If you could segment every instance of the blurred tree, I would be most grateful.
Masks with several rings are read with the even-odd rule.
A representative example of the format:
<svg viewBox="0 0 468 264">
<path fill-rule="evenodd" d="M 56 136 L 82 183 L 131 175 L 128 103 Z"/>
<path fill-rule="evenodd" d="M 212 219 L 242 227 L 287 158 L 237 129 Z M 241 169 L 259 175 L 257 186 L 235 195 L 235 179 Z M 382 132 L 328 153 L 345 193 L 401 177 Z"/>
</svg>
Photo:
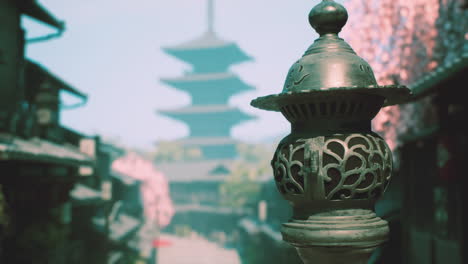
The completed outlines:
<svg viewBox="0 0 468 264">
<path fill-rule="evenodd" d="M 192 230 L 191 226 L 187 225 L 176 225 L 174 229 L 175 229 L 175 234 L 180 237 L 188 237 L 193 233 L 196 231 Z"/>
<path fill-rule="evenodd" d="M 235 208 L 241 208 L 256 205 L 261 188 L 262 182 L 271 174 L 270 159 L 273 155 L 273 149 L 267 145 L 255 144 L 246 144 L 242 143 L 237 146 L 239 155 L 239 159 L 233 164 L 230 174 L 224 183 L 220 185 L 221 204 L 227 206 Z"/>
<path fill-rule="evenodd" d="M 459 0 L 415 0 L 411 1 L 401 0 L 378 0 L 374 1 L 354 0 L 346 0 L 345 5 L 350 15 L 348 25 L 343 30 L 342 36 L 353 48 L 357 54 L 365 59 L 372 67 L 379 84 L 384 85 L 398 83 L 409 85 L 422 78 L 429 72 L 434 71 L 440 65 L 451 63 L 465 52 L 468 46 L 466 43 L 468 22 L 466 10 L 460 8 L 463 3 Z M 430 123 L 436 120 L 432 100 L 428 97 L 420 102 L 383 108 L 373 121 L 374 131 L 381 133 L 392 150 L 400 144 L 400 135 L 407 137 L 412 134 L 417 134 L 426 127 L 426 123 Z"/>
<path fill-rule="evenodd" d="M 257 196 L 260 190 L 260 183 L 254 179 L 256 173 L 252 170 L 246 169 L 240 167 L 233 171 L 227 180 L 220 187 L 221 200 L 221 204 L 227 206 L 235 208 L 241 208 L 253 203 L 257 201 Z"/>
<path fill-rule="evenodd" d="M 200 149 L 195 147 L 189 148 L 185 147 L 179 143 L 173 141 L 171 142 L 159 142 L 155 151 L 151 154 L 153 161 L 158 162 L 167 162 L 195 160 L 202 160 L 202 153 Z"/>
</svg>

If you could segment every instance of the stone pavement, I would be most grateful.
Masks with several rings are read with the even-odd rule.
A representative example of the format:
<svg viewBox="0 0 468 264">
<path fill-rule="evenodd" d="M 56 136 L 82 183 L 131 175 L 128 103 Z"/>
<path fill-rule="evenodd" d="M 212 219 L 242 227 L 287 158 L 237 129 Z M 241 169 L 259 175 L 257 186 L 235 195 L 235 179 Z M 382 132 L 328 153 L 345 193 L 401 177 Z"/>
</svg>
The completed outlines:
<svg viewBox="0 0 468 264">
<path fill-rule="evenodd" d="M 160 236 L 160 240 L 165 242 L 166 245 L 158 248 L 157 259 L 157 264 L 240 264 L 240 258 L 235 250 L 223 248 L 212 242 L 208 241 L 204 238 L 196 236 L 190 237 L 180 237 L 164 234 Z"/>
</svg>

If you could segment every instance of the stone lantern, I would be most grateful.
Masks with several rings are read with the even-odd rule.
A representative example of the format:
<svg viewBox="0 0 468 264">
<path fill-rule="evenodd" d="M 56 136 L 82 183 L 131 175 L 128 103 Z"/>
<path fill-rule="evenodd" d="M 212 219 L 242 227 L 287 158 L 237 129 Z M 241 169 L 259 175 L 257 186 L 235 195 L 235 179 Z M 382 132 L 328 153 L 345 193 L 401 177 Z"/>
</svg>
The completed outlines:
<svg viewBox="0 0 468 264">
<path fill-rule="evenodd" d="M 353 50 L 338 34 L 346 23 L 348 16 L 346 9 L 341 5 L 331 0 L 324 0 L 309 13 L 309 22 L 320 36 L 291 68 L 286 79 L 283 91 L 279 94 L 260 97 L 251 102 L 252 106 L 265 110 L 280 111 L 291 124 L 291 133 L 281 141 L 271 162 L 277 187 L 284 198 L 289 201 L 293 209 L 292 219 L 281 228 L 283 239 L 295 247 L 304 263 L 366 263 L 374 249 L 387 240 L 389 230 L 387 222 L 378 217 L 373 211 L 376 200 L 384 193 L 392 174 L 392 153 L 383 139 L 371 130 L 371 121 L 382 107 L 399 103 L 410 95 L 409 89 L 404 86 L 396 85 L 381 86 L 377 84 L 372 70 L 368 63 L 358 56 Z"/>
</svg>

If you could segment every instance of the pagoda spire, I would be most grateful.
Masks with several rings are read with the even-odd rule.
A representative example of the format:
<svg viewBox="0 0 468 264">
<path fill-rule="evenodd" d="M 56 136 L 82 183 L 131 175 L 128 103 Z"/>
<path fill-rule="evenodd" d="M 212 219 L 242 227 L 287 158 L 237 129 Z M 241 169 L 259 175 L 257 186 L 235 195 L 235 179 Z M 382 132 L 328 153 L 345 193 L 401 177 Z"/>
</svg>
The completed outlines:
<svg viewBox="0 0 468 264">
<path fill-rule="evenodd" d="M 208 32 L 210 33 L 214 33 L 214 0 L 208 0 L 207 13 L 207 20 Z"/>
</svg>

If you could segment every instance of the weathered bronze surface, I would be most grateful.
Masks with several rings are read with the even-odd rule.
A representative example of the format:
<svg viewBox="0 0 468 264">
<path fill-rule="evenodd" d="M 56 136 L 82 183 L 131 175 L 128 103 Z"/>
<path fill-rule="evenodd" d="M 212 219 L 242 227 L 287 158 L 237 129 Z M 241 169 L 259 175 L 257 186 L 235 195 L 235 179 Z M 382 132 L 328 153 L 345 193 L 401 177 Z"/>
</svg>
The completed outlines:
<svg viewBox="0 0 468 264">
<path fill-rule="evenodd" d="M 377 198 L 382 194 L 390 179 L 392 166 L 392 160 L 391 151 L 380 137 L 372 133 L 345 133 L 326 136 L 319 136 L 310 138 L 286 139 L 279 146 L 272 161 L 272 165 L 277 186 L 280 192 L 287 199 L 295 200 L 299 196 L 306 199 L 311 198 L 316 201 L 327 200 L 372 199 Z M 300 203 L 302 199 L 295 203 Z"/>
<path fill-rule="evenodd" d="M 363 94 L 380 96 L 384 98 L 383 105 L 393 105 L 404 101 L 409 95 L 409 90 L 406 86 L 396 85 L 378 86 L 373 71 L 367 62 L 358 56 L 348 44 L 342 39 L 337 36 L 348 17 L 345 8 L 334 1 L 325 0 L 313 8 L 309 15 L 309 20 L 311 24 L 320 35 L 304 54 L 290 69 L 282 92 L 279 94 L 260 97 L 252 101 L 252 106 L 262 109 L 276 111 L 280 111 L 282 106 L 289 101 L 295 102 L 299 97 L 308 100 L 319 96 L 343 96 Z"/>
<path fill-rule="evenodd" d="M 386 241 L 388 233 L 388 224 L 373 213 L 374 203 L 383 193 L 390 180 L 392 172 L 392 156 L 389 148 L 383 139 L 371 131 L 371 121 L 383 106 L 403 102 L 410 94 L 409 89 L 400 85 L 379 86 L 369 64 L 357 55 L 352 49 L 338 34 L 346 23 L 348 16 L 346 9 L 342 5 L 330 0 L 324 0 L 312 9 L 309 15 L 309 21 L 320 36 L 291 68 L 286 79 L 283 91 L 279 94 L 260 97 L 252 101 L 252 106 L 267 110 L 280 111 L 291 124 L 291 134 L 281 141 L 272 160 L 275 180 L 279 191 L 293 206 L 293 218 L 282 227 L 283 239 L 295 247 L 305 263 L 366 263 L 373 250 Z"/>
</svg>

